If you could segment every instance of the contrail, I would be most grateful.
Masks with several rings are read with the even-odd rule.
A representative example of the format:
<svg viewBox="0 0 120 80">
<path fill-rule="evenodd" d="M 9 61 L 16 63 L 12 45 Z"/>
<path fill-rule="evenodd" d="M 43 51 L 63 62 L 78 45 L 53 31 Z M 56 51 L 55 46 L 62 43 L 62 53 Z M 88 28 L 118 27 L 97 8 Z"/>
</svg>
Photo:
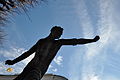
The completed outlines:
<svg viewBox="0 0 120 80">
<path fill-rule="evenodd" d="M 83 55 L 86 56 L 83 58 L 84 59 L 80 59 L 82 56 L 80 52 L 84 51 L 83 50 L 82 51 L 80 47 L 79 50 L 74 54 L 75 55 L 71 57 L 78 60 L 75 61 L 78 61 L 83 60 L 80 62 L 83 62 L 83 64 L 77 62 L 76 65 L 74 62 L 74 66 L 75 66 L 79 69 L 80 66 L 82 66 L 81 71 L 77 71 L 75 70 L 74 72 L 74 68 L 73 70 L 71 66 L 71 68 L 72 72 L 71 70 L 72 74 L 72 78 L 71 76 L 70 80 L 74 80 L 72 79 L 77 80 L 85 80 L 85 77 L 88 77 L 89 76 L 88 73 L 89 75 L 88 71 L 91 73 L 89 74 L 93 74 L 93 70 L 94 71 L 92 66 L 91 63 L 92 62 L 87 61 L 85 57 L 88 57 L 89 59 L 93 54 L 93 57 L 96 53 L 95 48 L 96 48 L 95 44 L 94 46 L 87 46 L 86 44 L 86 50 L 88 50 L 84 52 L 87 54 Z M 80 21 L 80 26 L 81 24 L 83 32 L 83 36 L 88 38 L 93 36 L 94 34 L 94 28 L 91 21 L 90 15 L 89 15 L 87 10 L 86 7 L 86 6 L 83 0 L 79 0 L 74 2 L 76 6 L 76 11 L 79 17 L 81 22 Z M 87 67 L 85 66 L 90 67 L 88 69 L 84 67 Z M 90 63 L 86 65 L 85 63 L 87 63 L 85 62 Z M 89 79 L 86 78 L 87 80 Z M 81 73 L 81 77 L 80 75 Z M 82 76 L 82 79 L 81 78 Z"/>
</svg>

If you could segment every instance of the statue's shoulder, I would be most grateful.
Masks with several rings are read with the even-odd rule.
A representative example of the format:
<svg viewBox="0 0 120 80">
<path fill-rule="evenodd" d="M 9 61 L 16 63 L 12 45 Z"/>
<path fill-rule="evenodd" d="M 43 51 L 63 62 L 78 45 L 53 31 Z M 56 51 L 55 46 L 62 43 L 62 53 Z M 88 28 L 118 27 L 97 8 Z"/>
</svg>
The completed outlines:
<svg viewBox="0 0 120 80">
<path fill-rule="evenodd" d="M 42 43 L 45 42 L 45 39 L 43 38 L 39 40 L 38 39 L 38 43 Z"/>
<path fill-rule="evenodd" d="M 57 41 L 61 42 L 62 41 L 65 39 L 58 39 Z"/>
<path fill-rule="evenodd" d="M 57 39 L 59 40 L 55 40 L 55 42 L 60 43 L 61 43 L 65 40 L 63 39 Z"/>
<path fill-rule="evenodd" d="M 38 41 L 45 41 L 47 39 L 43 38 Z"/>
</svg>

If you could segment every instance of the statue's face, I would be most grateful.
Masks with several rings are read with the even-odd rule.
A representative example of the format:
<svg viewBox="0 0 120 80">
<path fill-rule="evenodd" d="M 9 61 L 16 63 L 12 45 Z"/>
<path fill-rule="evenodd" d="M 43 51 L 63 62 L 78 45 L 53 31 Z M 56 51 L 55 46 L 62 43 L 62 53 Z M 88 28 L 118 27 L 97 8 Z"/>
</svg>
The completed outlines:
<svg viewBox="0 0 120 80">
<path fill-rule="evenodd" d="M 55 39 L 59 39 L 61 36 L 63 32 L 64 31 L 57 30 L 55 30 L 51 32 L 51 36 Z"/>
</svg>

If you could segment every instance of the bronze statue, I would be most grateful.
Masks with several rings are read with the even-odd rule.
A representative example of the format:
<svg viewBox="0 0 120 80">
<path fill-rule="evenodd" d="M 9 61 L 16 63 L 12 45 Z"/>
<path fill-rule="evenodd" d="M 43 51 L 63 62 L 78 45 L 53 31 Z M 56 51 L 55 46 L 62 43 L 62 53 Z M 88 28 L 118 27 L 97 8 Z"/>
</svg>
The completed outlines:
<svg viewBox="0 0 120 80">
<path fill-rule="evenodd" d="M 61 46 L 66 45 L 72 45 L 83 44 L 95 42 L 99 40 L 100 39 L 99 36 L 97 36 L 93 39 L 82 39 L 84 38 L 78 39 L 59 39 L 61 36 L 63 32 L 63 28 L 59 27 L 60 26 L 56 26 L 52 28 L 51 31 L 51 32 L 48 37 L 41 39 L 29 50 L 17 58 L 13 60 L 7 60 L 5 64 L 12 65 L 26 58 L 31 55 L 31 54 L 35 52 L 35 56 L 28 64 L 24 69 L 20 75 L 17 75 L 19 76 L 14 79 L 15 80 L 40 80 L 43 76 L 47 70 L 49 66 L 49 65 L 57 53 L 58 51 L 61 47 Z"/>
</svg>

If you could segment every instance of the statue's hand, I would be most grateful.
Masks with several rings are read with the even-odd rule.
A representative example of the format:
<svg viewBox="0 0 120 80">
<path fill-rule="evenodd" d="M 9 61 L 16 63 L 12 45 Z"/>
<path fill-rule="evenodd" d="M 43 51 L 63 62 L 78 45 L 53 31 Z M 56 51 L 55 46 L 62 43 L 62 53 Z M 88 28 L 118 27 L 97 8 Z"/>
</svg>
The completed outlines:
<svg viewBox="0 0 120 80">
<path fill-rule="evenodd" d="M 99 40 L 100 38 L 101 37 L 97 36 L 92 40 L 95 42 Z"/>
<path fill-rule="evenodd" d="M 7 60 L 6 59 L 5 64 L 12 65 L 15 63 L 11 60 Z"/>
</svg>

